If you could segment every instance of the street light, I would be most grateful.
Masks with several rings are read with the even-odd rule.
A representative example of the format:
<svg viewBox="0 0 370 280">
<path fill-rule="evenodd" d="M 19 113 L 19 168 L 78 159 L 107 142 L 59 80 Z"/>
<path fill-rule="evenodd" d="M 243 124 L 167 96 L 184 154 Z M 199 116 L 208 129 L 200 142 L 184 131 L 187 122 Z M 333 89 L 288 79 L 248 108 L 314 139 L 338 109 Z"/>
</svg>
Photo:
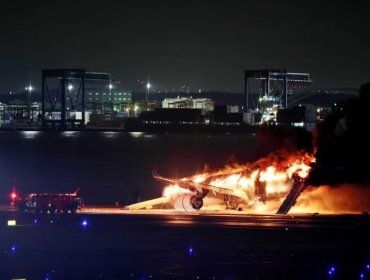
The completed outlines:
<svg viewBox="0 0 370 280">
<path fill-rule="evenodd" d="M 31 84 L 27 87 L 25 87 L 25 90 L 28 92 L 27 99 L 28 113 L 28 117 L 32 120 L 33 120 L 33 116 L 31 114 L 31 93 L 33 89 L 32 85 Z"/>
<path fill-rule="evenodd" d="M 32 92 L 33 88 L 31 85 L 27 87 L 25 87 L 26 92 L 27 90 L 31 96 L 31 90 Z"/>
<path fill-rule="evenodd" d="M 109 95 L 111 95 L 111 92 L 113 88 L 113 85 L 110 83 L 108 87 L 109 89 Z"/>
<path fill-rule="evenodd" d="M 109 103 L 109 110 L 112 110 L 113 112 L 114 106 L 114 102 L 112 100 L 114 100 L 111 95 L 112 95 L 113 84 L 110 82 L 109 86 L 108 84 L 109 92 L 109 99 L 107 100 L 111 100 Z M 101 99 L 102 101 L 102 96 Z"/>
<path fill-rule="evenodd" d="M 148 76 L 148 81 L 146 87 L 147 87 L 146 102 L 147 103 L 148 103 L 149 95 L 149 93 L 151 85 L 149 81 L 149 77 Z"/>
</svg>

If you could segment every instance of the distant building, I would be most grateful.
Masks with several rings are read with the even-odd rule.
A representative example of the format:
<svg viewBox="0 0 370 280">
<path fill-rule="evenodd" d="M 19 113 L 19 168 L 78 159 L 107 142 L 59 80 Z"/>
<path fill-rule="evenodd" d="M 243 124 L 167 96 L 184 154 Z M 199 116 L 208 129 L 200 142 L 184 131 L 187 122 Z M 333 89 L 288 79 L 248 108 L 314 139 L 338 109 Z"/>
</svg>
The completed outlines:
<svg viewBox="0 0 370 280">
<path fill-rule="evenodd" d="M 110 85 L 106 85 L 96 84 L 90 83 L 88 87 L 86 87 L 85 92 L 85 97 L 86 107 L 87 111 L 92 111 L 100 113 L 109 112 L 124 112 L 127 105 L 132 103 L 132 91 L 125 89 L 119 84 L 113 83 Z"/>
<path fill-rule="evenodd" d="M 186 109 L 184 108 L 191 109 L 202 109 L 206 111 L 212 111 L 214 108 L 214 103 L 215 102 L 210 99 L 204 98 L 183 98 L 177 97 L 179 98 L 165 98 L 162 102 L 162 108 L 171 108 Z"/>
</svg>

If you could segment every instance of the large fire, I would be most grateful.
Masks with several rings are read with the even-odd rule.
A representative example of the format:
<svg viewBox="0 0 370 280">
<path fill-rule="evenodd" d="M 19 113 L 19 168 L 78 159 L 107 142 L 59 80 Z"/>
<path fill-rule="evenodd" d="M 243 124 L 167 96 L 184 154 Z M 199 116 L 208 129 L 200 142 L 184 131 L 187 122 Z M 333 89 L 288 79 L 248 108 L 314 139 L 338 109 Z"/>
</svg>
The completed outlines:
<svg viewBox="0 0 370 280">
<path fill-rule="evenodd" d="M 181 179 L 181 181 L 201 184 L 205 184 L 231 190 L 240 198 L 239 204 L 242 209 L 254 213 L 275 213 L 284 200 L 291 189 L 294 176 L 303 179 L 307 177 L 311 169 L 310 164 L 315 161 L 314 156 L 302 151 L 303 152 L 287 153 L 282 152 L 272 154 L 253 163 L 228 165 L 219 170 L 212 172 L 209 171 L 186 178 Z M 345 213 L 369 211 L 370 205 L 369 201 L 370 193 L 369 188 L 360 188 L 357 186 L 343 185 L 338 187 L 326 186 L 314 187 L 308 186 L 298 198 L 296 203 L 293 207 L 290 212 L 309 213 Z M 214 192 L 210 192 L 204 200 L 204 208 L 209 209 L 220 210 L 225 208 L 223 196 Z M 163 196 L 169 198 L 174 198 L 179 195 L 192 193 L 190 190 L 183 188 L 178 185 L 167 185 L 163 191 Z"/>
<path fill-rule="evenodd" d="M 304 178 L 309 174 L 310 167 L 309 164 L 314 161 L 314 157 L 305 152 L 287 153 L 280 152 L 268 156 L 253 163 L 242 164 L 235 164 L 213 172 L 205 172 L 201 174 L 197 174 L 191 177 L 181 179 L 181 181 L 205 184 L 231 190 L 241 199 L 242 208 L 249 209 L 255 211 L 275 211 L 290 190 L 292 183 L 292 179 L 294 175 Z M 163 196 L 168 197 L 175 197 L 181 194 L 189 193 L 190 191 L 177 185 L 167 185 L 163 191 Z M 207 195 L 205 202 L 213 200 L 209 205 L 212 208 L 217 200 L 217 193 Z M 222 197 L 218 197 L 221 205 L 222 203 Z"/>
</svg>

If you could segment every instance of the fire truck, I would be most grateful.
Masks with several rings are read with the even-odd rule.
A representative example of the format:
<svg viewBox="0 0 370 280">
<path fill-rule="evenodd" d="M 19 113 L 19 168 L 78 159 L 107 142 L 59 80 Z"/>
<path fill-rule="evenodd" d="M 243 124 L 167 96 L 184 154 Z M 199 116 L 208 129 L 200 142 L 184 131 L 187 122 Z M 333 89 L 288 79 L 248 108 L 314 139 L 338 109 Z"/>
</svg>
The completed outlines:
<svg viewBox="0 0 370 280">
<path fill-rule="evenodd" d="M 70 213 L 74 213 L 78 210 L 81 210 L 84 206 L 84 202 L 82 197 L 76 196 L 79 190 L 78 188 L 75 192 L 71 193 L 31 193 L 19 198 L 17 202 L 17 206 L 20 211 L 33 211 L 37 213 L 53 213 L 57 212 Z"/>
</svg>

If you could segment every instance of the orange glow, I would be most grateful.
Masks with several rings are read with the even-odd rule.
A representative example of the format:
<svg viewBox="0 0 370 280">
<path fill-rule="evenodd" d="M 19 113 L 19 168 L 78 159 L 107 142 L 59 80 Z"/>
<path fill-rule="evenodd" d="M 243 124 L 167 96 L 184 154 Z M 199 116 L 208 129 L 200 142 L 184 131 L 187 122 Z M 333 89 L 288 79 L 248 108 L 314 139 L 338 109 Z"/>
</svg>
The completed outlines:
<svg viewBox="0 0 370 280">
<path fill-rule="evenodd" d="M 315 212 L 333 214 L 370 212 L 370 190 L 369 186 L 363 185 L 356 185 L 344 184 L 339 186 L 324 186 L 307 188 L 299 197 L 295 206 L 294 205 L 290 212 L 317 213 Z"/>
<path fill-rule="evenodd" d="M 248 209 L 254 211 L 269 211 L 276 210 L 289 191 L 292 185 L 292 179 L 295 174 L 304 179 L 308 175 L 310 168 L 309 164 L 315 160 L 312 156 L 304 152 L 288 153 L 280 152 L 272 154 L 253 163 L 249 163 L 241 165 L 226 166 L 222 169 L 211 172 L 208 170 L 204 173 L 181 179 L 181 181 L 205 184 L 226 189 L 232 190 L 236 197 L 241 200 L 244 209 Z M 169 185 L 164 188 L 163 196 L 169 197 L 173 197 L 190 191 L 175 185 Z M 217 197 L 216 193 L 211 192 L 208 197 Z M 220 199 L 221 203 L 224 200 Z"/>
<path fill-rule="evenodd" d="M 173 196 L 182 194 L 191 193 L 191 191 L 180 187 L 177 185 L 168 185 L 163 189 L 162 196 L 165 197 L 173 197 Z"/>
</svg>

